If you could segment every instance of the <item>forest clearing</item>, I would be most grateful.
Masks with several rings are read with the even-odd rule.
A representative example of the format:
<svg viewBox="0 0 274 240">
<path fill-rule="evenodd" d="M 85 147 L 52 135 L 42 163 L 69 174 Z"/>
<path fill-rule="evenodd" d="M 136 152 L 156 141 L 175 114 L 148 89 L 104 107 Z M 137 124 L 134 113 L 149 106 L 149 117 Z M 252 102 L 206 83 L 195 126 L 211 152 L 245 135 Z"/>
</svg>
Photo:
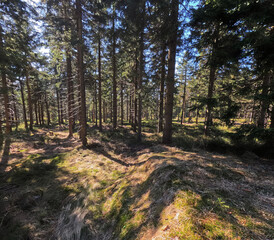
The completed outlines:
<svg viewBox="0 0 274 240">
<path fill-rule="evenodd" d="M 18 0 L 0 0 L 0 240 L 219 240 L 274 240 L 274 0 L 268 0 Z"/>
</svg>

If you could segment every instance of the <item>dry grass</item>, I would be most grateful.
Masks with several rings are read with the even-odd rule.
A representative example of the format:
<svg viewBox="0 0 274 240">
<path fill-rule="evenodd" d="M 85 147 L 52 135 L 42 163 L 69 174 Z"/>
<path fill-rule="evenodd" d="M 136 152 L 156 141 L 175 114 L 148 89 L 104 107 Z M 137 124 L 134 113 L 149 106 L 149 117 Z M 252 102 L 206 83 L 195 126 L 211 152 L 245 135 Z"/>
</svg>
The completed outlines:
<svg viewBox="0 0 274 240">
<path fill-rule="evenodd" d="M 28 145 L 23 140 L 12 138 L 9 159 L 2 167 L 0 190 L 1 207 L 0 230 L 1 239 L 26 239 L 49 239 L 53 237 L 59 239 L 196 239 L 273 239 L 274 209 L 274 168 L 267 162 L 209 153 L 204 151 L 185 152 L 178 148 L 161 145 L 128 145 L 122 142 L 94 140 L 87 149 L 80 148 L 77 139 L 70 140 L 61 132 L 48 133 L 42 130 L 29 137 Z"/>
</svg>

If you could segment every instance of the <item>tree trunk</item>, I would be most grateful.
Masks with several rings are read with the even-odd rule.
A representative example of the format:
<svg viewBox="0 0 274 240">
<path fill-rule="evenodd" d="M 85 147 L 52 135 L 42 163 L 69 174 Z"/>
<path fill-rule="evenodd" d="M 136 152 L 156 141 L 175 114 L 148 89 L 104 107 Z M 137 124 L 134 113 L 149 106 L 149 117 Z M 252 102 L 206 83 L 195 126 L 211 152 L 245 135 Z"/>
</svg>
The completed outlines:
<svg viewBox="0 0 274 240">
<path fill-rule="evenodd" d="M 141 139 L 142 123 L 142 85 L 144 73 L 144 37 L 145 17 L 145 1 L 143 1 L 142 12 L 141 26 L 140 31 L 139 50 L 139 65 L 138 84 L 138 132 L 137 139 L 140 143 Z"/>
<path fill-rule="evenodd" d="M 44 102 L 42 101 L 42 97 L 41 99 L 41 113 L 42 125 L 45 125 L 44 118 Z"/>
<path fill-rule="evenodd" d="M 40 127 L 42 124 L 41 111 L 41 106 L 40 108 L 41 103 L 40 102 L 40 98 L 37 103 L 38 115 L 39 123 Z"/>
<path fill-rule="evenodd" d="M 99 109 L 99 130 L 102 131 L 102 92 L 101 87 L 102 83 L 101 74 L 101 40 L 99 37 L 98 44 L 98 75 L 99 73 L 98 80 L 99 80 L 98 87 L 98 93 Z"/>
<path fill-rule="evenodd" d="M 12 130 L 12 128 L 10 120 L 10 105 L 8 93 L 8 89 L 6 75 L 5 70 L 6 72 L 5 66 L 3 63 L 1 66 L 2 88 L 3 90 L 4 105 L 5 113 L 6 131 L 7 134 L 11 132 Z M 2 33 L 3 31 L 1 25 L 0 28 L 0 47 L 3 48 L 3 40 Z"/>
<path fill-rule="evenodd" d="M 126 113 L 126 119 L 128 123 L 129 121 L 129 105 L 130 99 L 129 98 L 129 94 L 127 91 L 127 100 Z"/>
<path fill-rule="evenodd" d="M 35 115 L 36 121 L 36 125 L 38 125 L 39 124 L 38 119 L 38 111 L 37 107 L 38 109 L 37 105 L 37 101 L 35 101 L 34 106 Z"/>
<path fill-rule="evenodd" d="M 274 130 L 274 75 L 272 75 L 271 82 L 271 93 L 270 93 L 272 97 L 271 102 L 272 100 L 272 104 L 271 117 L 271 121 L 270 128 L 273 128 Z"/>
<path fill-rule="evenodd" d="M 28 131 L 28 125 L 27 118 L 26 109 L 25 102 L 24 91 L 22 82 L 21 80 L 19 81 L 20 85 L 20 89 L 22 102 L 23 112 L 23 119 L 26 131 Z"/>
<path fill-rule="evenodd" d="M 124 117 L 124 107 L 123 100 L 124 102 L 123 96 L 123 92 L 124 88 L 122 80 L 121 81 L 121 87 L 120 92 L 121 106 L 120 105 L 121 109 L 120 112 L 121 110 L 121 125 L 125 124 L 123 123 Z"/>
<path fill-rule="evenodd" d="M 67 49 L 66 54 L 66 61 L 67 67 L 66 65 L 67 71 L 67 83 L 68 105 L 68 109 L 69 127 L 69 133 L 68 137 L 72 137 L 73 136 L 74 118 L 74 113 L 73 108 L 74 102 L 74 98 L 72 72 L 71 59 L 71 55 Z"/>
<path fill-rule="evenodd" d="M 95 104 L 95 126 L 98 127 L 98 102 L 97 87 L 97 81 L 95 81 L 95 102 L 94 100 Z"/>
<path fill-rule="evenodd" d="M 10 105 L 8 93 L 8 89 L 7 84 L 6 75 L 3 69 L 2 70 L 2 83 L 4 103 L 5 115 L 6 128 L 6 132 L 7 134 L 11 132 L 12 130 L 10 115 Z"/>
<path fill-rule="evenodd" d="M 209 129 L 211 125 L 212 127 L 212 116 L 213 102 L 212 104 L 213 97 L 214 85 L 216 77 L 216 67 L 212 66 L 211 65 L 210 72 L 209 81 L 208 94 L 207 98 L 208 102 L 207 104 L 206 119 L 205 131 L 205 135 L 209 135 Z"/>
<path fill-rule="evenodd" d="M 129 122 L 132 126 L 133 128 L 133 120 L 132 122 L 133 116 L 133 109 L 132 104 L 133 106 L 132 101 L 132 94 L 133 96 L 132 86 L 130 86 L 129 93 Z"/>
<path fill-rule="evenodd" d="M 86 125 L 86 104 L 85 91 L 85 87 L 83 63 L 83 51 L 82 26 L 82 11 L 81 0 L 76 0 L 76 6 L 77 26 L 77 34 L 78 40 L 77 49 L 78 77 L 78 81 L 80 88 L 80 138 L 83 146 L 87 146 L 87 141 L 86 134 L 87 136 Z"/>
<path fill-rule="evenodd" d="M 18 130 L 18 126 L 19 122 L 17 110 L 16 103 L 16 96 L 15 96 L 13 87 L 11 88 L 12 94 L 12 99 L 13 105 L 14 117 L 16 129 L 16 131 Z"/>
<path fill-rule="evenodd" d="M 260 128 L 264 128 L 265 127 L 266 117 L 266 112 L 268 108 L 269 104 L 268 105 L 268 100 L 269 82 L 269 76 L 267 75 L 263 77 L 262 89 L 261 100 L 261 107 L 259 117 L 257 122 L 257 126 Z"/>
<path fill-rule="evenodd" d="M 106 104 L 104 100 L 103 101 L 103 118 L 104 124 L 106 121 Z"/>
<path fill-rule="evenodd" d="M 159 112 L 158 128 L 158 132 L 162 132 L 163 130 L 163 119 L 164 101 L 164 86 L 165 82 L 166 68 L 166 43 L 164 42 L 163 44 L 161 60 L 161 76 L 160 91 L 160 95 Z"/>
<path fill-rule="evenodd" d="M 67 80 L 67 90 L 68 98 L 67 96 L 68 103 L 67 101 L 68 114 L 69 130 L 69 134 L 68 136 L 69 138 L 73 136 L 74 122 L 74 112 L 73 108 L 74 104 L 74 89 L 72 75 L 72 67 L 71 52 L 68 50 L 72 47 L 68 46 L 66 50 L 66 60 Z M 70 21 L 69 20 L 67 12 L 67 6 L 70 7 L 70 2 L 71 1 L 67 0 L 62 4 L 64 5 L 64 9 L 65 17 L 66 21 Z M 65 38 L 66 41 L 69 46 L 70 40 L 69 38 Z M 66 28 L 67 33 L 69 31 L 69 27 L 67 23 L 65 28 Z"/>
<path fill-rule="evenodd" d="M 196 124 L 198 124 L 199 118 L 199 109 L 197 107 L 196 114 Z"/>
<path fill-rule="evenodd" d="M 28 95 L 28 104 L 29 118 L 30 122 L 29 125 L 29 129 L 32 130 L 33 130 L 33 105 L 32 105 L 33 103 L 32 102 L 31 91 L 29 79 L 28 70 L 26 70 L 26 83 Z"/>
<path fill-rule="evenodd" d="M 168 72 L 167 76 L 166 93 L 165 117 L 165 124 L 163 134 L 163 143 L 171 143 L 172 141 L 172 124 L 173 110 L 174 88 L 174 77 L 175 73 L 176 55 L 177 40 L 178 34 L 178 11 L 179 1 L 177 0 L 172 0 L 171 5 L 170 28 L 172 28 L 172 32 L 169 39 L 168 44 L 169 51 L 168 52 Z"/>
<path fill-rule="evenodd" d="M 51 122 L 50 113 L 49 109 L 49 105 L 47 97 L 47 93 L 45 90 L 45 103 L 46 107 L 47 119 L 47 126 L 49 126 Z"/>
<path fill-rule="evenodd" d="M 181 123 L 182 125 L 185 121 L 186 104 L 186 93 L 187 77 L 187 70 L 185 67 L 185 79 L 184 83 L 183 98 L 182 113 L 181 119 Z"/>
<path fill-rule="evenodd" d="M 216 73 L 217 69 L 215 61 L 215 54 L 218 43 L 219 33 L 219 26 L 218 24 L 215 30 L 215 36 L 216 34 L 214 41 L 212 45 L 211 63 L 210 65 L 209 84 L 208 88 L 207 105 L 207 109 L 205 119 L 206 117 L 205 128 L 205 132 L 204 130 L 205 135 L 209 135 L 209 129 L 213 122 L 212 116 L 213 104 L 213 99 L 214 85 L 216 78 Z"/>
<path fill-rule="evenodd" d="M 116 129 L 117 125 L 117 89 L 116 72 L 116 45 L 115 28 L 115 10 L 113 9 L 112 27 L 112 59 L 113 77 L 113 129 Z"/>
<path fill-rule="evenodd" d="M 61 125 L 61 117 L 60 104 L 60 100 L 59 91 L 56 87 L 57 104 L 57 108 L 58 118 L 58 124 Z"/>
<path fill-rule="evenodd" d="M 2 124 L 2 117 L 1 108 L 0 110 L 0 145 L 1 147 L 3 143 L 3 139 Z M 0 100 L 2 100 L 1 97 Z"/>
</svg>

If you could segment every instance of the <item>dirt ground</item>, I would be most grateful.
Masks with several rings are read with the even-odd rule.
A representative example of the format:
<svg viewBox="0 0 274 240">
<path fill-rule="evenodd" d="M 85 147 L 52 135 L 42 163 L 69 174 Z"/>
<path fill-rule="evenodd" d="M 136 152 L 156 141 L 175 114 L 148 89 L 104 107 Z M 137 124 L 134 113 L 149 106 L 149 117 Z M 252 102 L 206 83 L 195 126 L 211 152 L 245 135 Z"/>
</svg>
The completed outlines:
<svg viewBox="0 0 274 240">
<path fill-rule="evenodd" d="M 128 144 L 122 141 L 103 141 L 89 138 L 89 146 L 83 150 L 77 137 L 68 139 L 65 131 L 40 129 L 30 134 L 15 134 L 4 140 L 1 145 L 0 184 L 0 239 L 7 239 L 155 239 L 274 239 L 274 171 L 273 162 L 262 159 L 251 153 L 247 152 L 241 157 L 211 153 L 197 149 L 189 153 L 179 148 L 158 144 L 146 145 Z"/>
</svg>

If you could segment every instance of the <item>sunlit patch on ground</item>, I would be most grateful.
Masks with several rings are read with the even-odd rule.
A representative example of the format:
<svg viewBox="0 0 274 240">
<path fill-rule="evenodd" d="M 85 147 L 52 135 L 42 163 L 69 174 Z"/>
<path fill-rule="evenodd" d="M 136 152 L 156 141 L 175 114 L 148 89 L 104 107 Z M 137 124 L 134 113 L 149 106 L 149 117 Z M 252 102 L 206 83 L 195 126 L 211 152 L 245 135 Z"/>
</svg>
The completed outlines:
<svg viewBox="0 0 274 240">
<path fill-rule="evenodd" d="M 106 142 L 94 138 L 86 149 L 81 148 L 77 140 L 67 141 L 66 134 L 59 132 L 48 133 L 41 131 L 29 136 L 29 146 L 24 145 L 21 141 L 14 138 L 11 143 L 11 155 L 1 173 L 0 194 L 1 228 L 1 239 L 11 239 L 19 235 L 33 239 L 48 239 L 53 236 L 59 239 L 221 239 L 272 239 L 274 235 L 273 228 L 274 199 L 273 192 L 274 172 L 273 165 L 258 162 L 250 164 L 235 156 L 215 154 L 195 149 L 195 152 L 187 152 L 178 148 L 156 144 L 141 145 L 127 144 L 111 140 Z M 23 153 L 22 157 L 13 156 L 15 152 Z M 46 134 L 50 135 L 45 143 Z M 117 132 L 117 137 L 124 132 Z"/>
</svg>

